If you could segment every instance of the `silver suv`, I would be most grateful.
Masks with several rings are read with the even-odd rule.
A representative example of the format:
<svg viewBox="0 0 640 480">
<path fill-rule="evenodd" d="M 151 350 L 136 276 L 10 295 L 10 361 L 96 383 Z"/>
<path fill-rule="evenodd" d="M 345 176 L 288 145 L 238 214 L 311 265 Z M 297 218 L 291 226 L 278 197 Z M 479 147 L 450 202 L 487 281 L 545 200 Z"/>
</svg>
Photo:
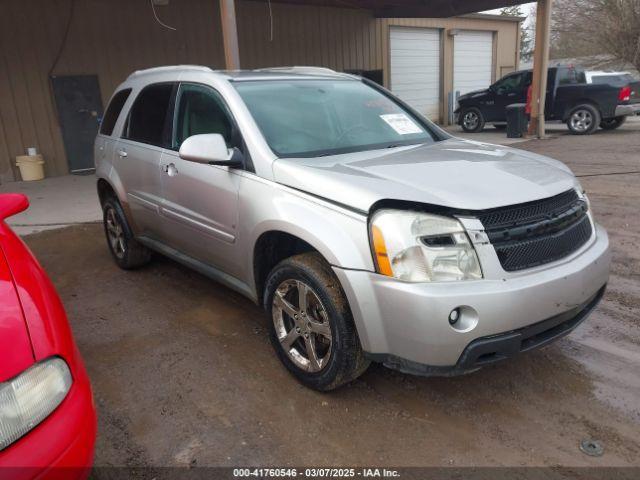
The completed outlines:
<svg viewBox="0 0 640 480">
<path fill-rule="evenodd" d="M 95 142 L 95 159 L 106 237 L 116 263 L 124 269 L 140 267 L 151 259 L 151 250 L 166 255 L 249 297 L 267 310 L 274 349 L 284 365 L 305 385 L 320 390 L 331 390 L 359 376 L 373 360 L 402 371 L 423 375 L 451 375 L 464 373 L 551 342 L 575 328 L 601 300 L 608 277 L 610 258 L 607 233 L 593 221 L 587 197 L 571 171 L 558 161 L 527 152 L 451 137 L 382 87 L 360 78 L 323 69 L 298 67 L 224 73 L 197 66 L 159 67 L 133 73 L 114 93 Z"/>
</svg>

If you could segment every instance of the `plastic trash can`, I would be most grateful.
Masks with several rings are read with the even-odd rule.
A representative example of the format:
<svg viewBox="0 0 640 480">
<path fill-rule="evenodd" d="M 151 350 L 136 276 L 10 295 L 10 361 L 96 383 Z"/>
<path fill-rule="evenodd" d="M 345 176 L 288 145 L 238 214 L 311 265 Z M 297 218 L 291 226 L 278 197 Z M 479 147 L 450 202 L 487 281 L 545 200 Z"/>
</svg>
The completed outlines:
<svg viewBox="0 0 640 480">
<path fill-rule="evenodd" d="M 523 137 L 528 128 L 528 124 L 526 112 L 526 104 L 511 104 L 506 107 L 507 131 L 507 138 L 519 138 Z"/>
<path fill-rule="evenodd" d="M 41 154 L 37 154 L 35 155 L 24 155 L 16 157 L 16 165 L 19 169 L 23 181 L 28 181 L 41 180 L 45 177 L 44 172 L 44 163 L 45 163 Z"/>
</svg>

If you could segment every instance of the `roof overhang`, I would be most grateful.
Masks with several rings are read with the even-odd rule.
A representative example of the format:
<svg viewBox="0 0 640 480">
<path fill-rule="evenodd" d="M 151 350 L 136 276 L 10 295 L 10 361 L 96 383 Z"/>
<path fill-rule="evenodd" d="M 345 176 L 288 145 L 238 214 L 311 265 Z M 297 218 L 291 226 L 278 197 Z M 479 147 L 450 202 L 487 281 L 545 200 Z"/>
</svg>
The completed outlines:
<svg viewBox="0 0 640 480">
<path fill-rule="evenodd" d="M 274 2 L 303 5 L 334 6 L 332 7 L 363 9 L 372 11 L 374 16 L 380 18 L 439 18 L 456 16 L 493 9 L 528 3 L 522 0 L 273 0 Z"/>
</svg>

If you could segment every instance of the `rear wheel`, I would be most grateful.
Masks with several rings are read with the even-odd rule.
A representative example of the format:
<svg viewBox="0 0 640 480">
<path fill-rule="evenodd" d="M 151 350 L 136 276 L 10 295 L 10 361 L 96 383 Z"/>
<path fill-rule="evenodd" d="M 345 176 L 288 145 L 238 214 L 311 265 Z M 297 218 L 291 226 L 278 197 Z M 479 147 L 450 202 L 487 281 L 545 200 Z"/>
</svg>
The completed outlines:
<svg viewBox="0 0 640 480">
<path fill-rule="evenodd" d="M 109 248 L 114 259 L 120 268 L 127 269 L 133 269 L 144 265 L 150 261 L 151 257 L 151 251 L 138 242 L 134 237 L 126 219 L 123 209 L 118 200 L 111 196 L 104 201 L 103 206 L 103 219 L 105 234 Z"/>
<path fill-rule="evenodd" d="M 365 371 L 369 363 L 364 357 L 346 297 L 328 263 L 318 253 L 305 253 L 282 261 L 270 273 L 265 289 L 264 304 L 271 320 L 271 341 L 278 356 L 287 369 L 303 384 L 316 390 L 327 391 L 334 389 L 356 378 Z"/>
<path fill-rule="evenodd" d="M 484 117 L 481 112 L 478 108 L 473 107 L 463 111 L 461 117 L 461 125 L 464 131 L 468 133 L 476 133 L 482 131 L 484 127 L 485 123 Z"/>
<path fill-rule="evenodd" d="M 600 124 L 600 112 L 593 106 L 588 104 L 584 104 L 576 107 L 572 110 L 566 123 L 571 133 L 577 135 L 589 135 L 596 131 L 596 130 Z"/>
<path fill-rule="evenodd" d="M 625 123 L 627 117 L 625 116 L 616 117 L 607 119 L 603 119 L 600 124 L 600 127 L 605 130 L 612 130 L 616 129 Z"/>
</svg>

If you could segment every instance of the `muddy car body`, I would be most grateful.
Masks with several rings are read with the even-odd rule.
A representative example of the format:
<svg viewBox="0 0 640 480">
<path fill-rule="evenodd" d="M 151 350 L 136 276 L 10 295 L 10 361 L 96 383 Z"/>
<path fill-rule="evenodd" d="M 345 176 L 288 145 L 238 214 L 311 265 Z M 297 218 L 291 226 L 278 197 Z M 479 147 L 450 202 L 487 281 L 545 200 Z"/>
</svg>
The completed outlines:
<svg viewBox="0 0 640 480">
<path fill-rule="evenodd" d="M 513 149 L 453 138 L 385 90 L 359 78 L 322 69 L 298 68 L 243 72 L 215 72 L 207 68 L 181 66 L 135 72 L 116 90 L 95 144 L 98 191 L 104 212 L 107 241 L 117 263 L 126 269 L 148 262 L 151 250 L 163 253 L 233 288 L 265 307 L 270 317 L 272 342 L 283 364 L 304 384 L 325 391 L 357 377 L 372 360 L 416 374 L 443 375 L 463 373 L 545 344 L 571 331 L 600 300 L 609 274 L 608 234 L 593 221 L 587 198 L 571 170 L 556 160 Z"/>
</svg>

